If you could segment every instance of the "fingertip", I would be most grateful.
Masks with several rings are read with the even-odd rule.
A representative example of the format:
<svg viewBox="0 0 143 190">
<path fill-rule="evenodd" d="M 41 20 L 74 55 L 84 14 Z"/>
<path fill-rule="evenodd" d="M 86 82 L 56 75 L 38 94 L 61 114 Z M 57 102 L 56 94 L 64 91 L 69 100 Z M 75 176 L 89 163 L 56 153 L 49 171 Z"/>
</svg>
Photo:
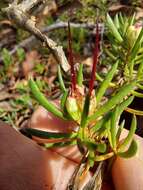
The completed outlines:
<svg viewBox="0 0 143 190">
<path fill-rule="evenodd" d="M 124 159 L 119 157 L 118 156 L 114 163 L 112 169 L 112 176 L 114 185 L 116 190 L 142 190 L 143 184 L 143 148 L 142 150 L 143 144 L 143 139 L 140 137 L 136 135 L 134 135 L 134 138 L 137 142 L 138 146 L 138 150 L 137 154 L 133 157 L 128 159 Z M 127 134 L 127 132 L 125 129 L 122 136 L 124 139 Z"/>
</svg>

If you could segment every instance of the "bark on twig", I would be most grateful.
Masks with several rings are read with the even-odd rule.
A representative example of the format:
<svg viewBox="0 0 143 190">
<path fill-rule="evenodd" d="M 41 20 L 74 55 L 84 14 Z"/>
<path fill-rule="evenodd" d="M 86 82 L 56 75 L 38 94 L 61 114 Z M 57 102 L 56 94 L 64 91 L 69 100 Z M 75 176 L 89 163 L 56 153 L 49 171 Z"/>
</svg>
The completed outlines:
<svg viewBox="0 0 143 190">
<path fill-rule="evenodd" d="M 61 65 L 64 71 L 67 72 L 70 68 L 70 67 L 67 60 L 63 50 L 62 46 L 58 46 L 52 39 L 48 38 L 48 36 L 44 34 L 36 27 L 36 23 L 35 21 L 28 13 L 32 8 L 36 6 L 40 3 L 45 3 L 45 0 L 34 0 L 28 1 L 30 0 L 24 0 L 19 4 L 17 4 L 17 0 L 12 3 L 6 8 L 2 10 L 8 15 L 8 17 L 18 25 L 24 29 L 28 31 L 32 34 L 47 46 L 51 51 L 54 55 L 56 59 Z"/>
<path fill-rule="evenodd" d="M 22 48 L 26 48 L 27 50 L 33 47 L 35 47 L 33 46 L 37 43 L 36 39 L 37 39 L 36 37 L 32 35 L 33 36 L 31 36 L 28 38 L 24 40 L 19 44 L 14 47 L 9 53 L 11 54 L 9 55 L 12 55 L 16 53 L 17 49 Z M 58 29 L 65 28 L 67 28 L 68 24 L 67 22 L 57 22 L 59 23 L 55 23 L 51 25 L 41 29 L 41 32 L 44 33 L 48 33 Z M 74 28 L 81 28 L 94 29 L 96 27 L 95 24 L 83 23 L 84 24 L 76 23 L 70 23 L 70 26 Z M 104 25 L 100 24 L 99 27 L 100 28 L 104 27 Z M 0 64 L 3 61 L 1 57 L 0 59 Z M 102 31 L 101 29 L 100 31 Z"/>
<path fill-rule="evenodd" d="M 24 48 L 28 49 L 33 47 L 36 42 L 37 38 L 36 37 L 32 35 L 33 36 L 31 36 L 28 38 L 24 40 L 19 44 L 17 45 L 9 52 L 11 56 L 12 55 L 15 54 L 18 48 Z M 65 28 L 69 25 L 65 22 L 58 22 L 60 23 L 56 23 L 42 29 L 41 30 L 42 33 L 48 33 L 58 29 Z M 91 29 L 95 27 L 95 25 L 93 24 L 82 24 L 70 23 L 71 27 L 78 28 L 91 28 Z M 2 58 L 0 58 L 0 62 L 2 62 Z"/>
</svg>

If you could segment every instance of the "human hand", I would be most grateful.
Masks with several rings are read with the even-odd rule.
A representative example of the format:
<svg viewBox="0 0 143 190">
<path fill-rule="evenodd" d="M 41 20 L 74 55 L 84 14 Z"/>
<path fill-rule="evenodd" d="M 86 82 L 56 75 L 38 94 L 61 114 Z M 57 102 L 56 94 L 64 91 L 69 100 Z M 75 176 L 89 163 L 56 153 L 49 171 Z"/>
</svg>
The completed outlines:
<svg viewBox="0 0 143 190">
<path fill-rule="evenodd" d="M 32 190 L 51 190 L 49 189 L 57 190 L 59 189 L 64 190 L 66 187 L 77 165 L 81 158 L 81 156 L 76 146 L 63 148 L 57 148 L 49 150 L 43 150 L 35 143 L 15 131 L 10 127 L 0 122 L 0 131 L 1 135 L 0 142 L 1 143 L 0 150 L 0 163 L 1 167 L 0 172 L 0 190 L 26 190 L 24 189 Z M 118 158 L 115 162 L 112 169 L 112 176 L 114 184 L 116 190 L 141 190 L 143 185 L 143 174 L 142 165 L 143 153 L 141 148 L 143 143 L 141 137 L 136 137 L 139 142 L 139 152 L 136 157 L 126 160 Z M 50 130 L 59 131 L 64 131 L 62 132 L 70 131 L 74 127 L 73 123 L 66 123 L 55 118 L 44 109 L 40 107 L 33 115 L 29 125 L 34 128 Z M 105 183 L 103 189 L 106 190 L 112 190 L 111 184 Z M 43 142 L 43 140 L 33 137 L 35 141 L 39 142 Z M 87 178 L 91 176 L 89 174 Z"/>
<path fill-rule="evenodd" d="M 143 184 L 143 148 L 142 150 L 143 144 L 143 139 L 135 134 L 135 137 L 138 143 L 139 149 L 137 155 L 134 157 L 129 159 L 125 159 L 118 157 L 117 158 L 114 163 L 112 169 L 112 179 L 116 190 L 142 190 Z M 74 126 L 74 125 L 68 122 L 67 125 L 65 121 L 61 121 L 53 116 L 53 115 L 47 112 L 44 108 L 40 107 L 39 107 L 35 113 L 34 113 L 32 118 L 30 124 L 31 127 L 45 130 L 51 130 L 57 132 L 69 132 Z M 76 146 L 71 146 L 73 147 L 59 148 L 54 148 L 53 150 L 65 157 L 75 162 L 80 162 L 81 156 Z M 106 190 L 107 189 L 112 189 L 111 184 L 105 184 L 107 185 L 103 188 Z M 125 129 L 124 131 L 121 138 L 125 138 L 126 134 L 127 136 L 127 132 Z M 33 137 L 37 142 L 41 142 L 41 140 L 35 137 Z"/>
</svg>

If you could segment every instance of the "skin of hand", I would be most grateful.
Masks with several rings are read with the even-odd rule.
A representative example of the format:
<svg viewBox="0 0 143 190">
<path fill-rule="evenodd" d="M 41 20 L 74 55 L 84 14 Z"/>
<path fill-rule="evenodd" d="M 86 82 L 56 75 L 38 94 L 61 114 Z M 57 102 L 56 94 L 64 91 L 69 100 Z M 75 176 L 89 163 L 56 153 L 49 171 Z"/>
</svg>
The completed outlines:
<svg viewBox="0 0 143 190">
<path fill-rule="evenodd" d="M 32 190 L 59 190 L 57 189 L 65 190 L 71 177 L 81 158 L 81 156 L 76 146 L 69 147 L 63 148 L 56 148 L 48 150 L 43 149 L 33 141 L 29 139 L 2 122 L 0 122 L 0 132 L 1 136 L 0 141 L 1 144 L 0 149 L 0 166 L 1 164 L 0 173 L 0 190 L 26 190 L 24 189 Z M 136 137 L 138 141 L 139 145 L 139 151 L 136 157 L 126 160 L 117 158 L 113 165 L 112 172 L 112 177 L 114 184 L 116 190 L 141 190 L 143 186 L 143 171 L 142 166 L 143 153 L 141 148 L 143 143 L 141 137 Z M 73 123 L 65 122 L 58 119 L 41 107 L 39 107 L 34 113 L 29 123 L 29 127 L 45 130 L 51 131 L 70 132 L 75 127 Z M 113 190 L 110 184 L 106 183 L 103 187 L 103 190 Z M 33 137 L 34 140 L 38 142 L 43 142 L 43 140 L 39 138 Z M 89 172 L 84 182 L 90 178 L 90 174 Z"/>
<path fill-rule="evenodd" d="M 62 189 L 60 190 L 65 190 L 72 175 L 76 168 L 77 163 L 67 159 L 59 154 L 51 150 L 44 150 L 36 143 L 15 130 L 10 126 L 0 121 L 0 145 L 1 143 L 0 150 L 0 190 L 57 190 Z"/>
<path fill-rule="evenodd" d="M 143 148 L 142 150 L 143 144 L 143 139 L 135 134 L 135 139 L 137 140 L 139 149 L 137 153 L 134 157 L 129 159 L 125 159 L 118 157 L 117 158 L 113 164 L 112 169 L 112 178 L 114 186 L 116 190 L 142 190 L 143 184 Z M 64 121 L 60 121 L 51 114 L 47 112 L 44 108 L 40 107 L 35 112 L 30 122 L 30 127 L 46 130 L 51 130 L 56 132 L 61 131 L 59 132 L 68 132 L 75 127 L 73 123 L 67 123 Z M 54 151 L 69 159 L 70 159 L 75 162 L 79 162 L 81 158 L 81 155 L 78 150 L 76 146 L 71 146 L 73 147 L 59 148 L 55 148 Z M 121 139 L 124 139 L 128 133 L 128 131 L 124 129 Z M 112 188 L 109 183 L 105 185 L 107 186 L 102 189 L 109 189 L 111 190 Z M 35 137 L 32 137 L 38 142 L 42 141 L 41 140 Z M 61 130 L 62 127 L 62 131 Z"/>
<path fill-rule="evenodd" d="M 113 165 L 112 170 L 112 177 L 114 185 L 116 190 L 142 190 L 143 188 L 143 139 L 137 135 L 134 135 L 136 140 L 138 144 L 138 150 L 137 154 L 133 157 L 128 159 L 125 159 L 118 157 L 117 158 Z M 126 134 L 127 136 L 127 132 L 125 129 L 123 135 L 122 133 L 122 138 L 125 138 Z"/>
</svg>

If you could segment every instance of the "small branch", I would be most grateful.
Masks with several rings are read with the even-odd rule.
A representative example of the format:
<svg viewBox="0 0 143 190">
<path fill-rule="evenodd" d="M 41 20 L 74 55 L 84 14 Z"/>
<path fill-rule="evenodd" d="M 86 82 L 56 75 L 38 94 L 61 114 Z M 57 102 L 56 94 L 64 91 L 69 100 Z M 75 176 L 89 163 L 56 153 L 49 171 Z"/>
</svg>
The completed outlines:
<svg viewBox="0 0 143 190">
<path fill-rule="evenodd" d="M 22 48 L 29 49 L 33 47 L 35 45 L 37 37 L 36 39 L 36 37 L 32 35 L 33 36 L 31 36 L 28 38 L 24 40 L 19 44 L 14 47 L 9 53 L 12 55 L 16 53 L 17 49 Z M 47 27 L 41 29 L 41 32 L 44 33 L 48 33 L 58 29 L 66 28 L 68 27 L 68 23 L 66 22 L 60 22 L 53 24 Z M 94 29 L 96 27 L 95 24 L 85 23 L 81 24 L 77 23 L 70 23 L 70 26 L 74 28 L 81 28 Z M 99 24 L 99 28 L 104 28 L 104 25 L 103 24 Z M 1 57 L 0 59 L 0 64 L 3 61 Z M 104 30 L 99 30 L 102 31 Z"/>
<path fill-rule="evenodd" d="M 27 13 L 31 8 L 36 6 L 38 3 L 43 2 L 44 4 L 44 0 L 34 0 L 28 1 L 30 0 L 24 0 L 26 1 L 22 1 L 22 3 L 18 4 L 13 3 L 9 5 L 9 7 L 2 10 L 8 15 L 8 17 L 18 25 L 31 33 L 48 47 L 54 55 L 56 59 L 61 65 L 65 72 L 66 72 L 70 69 L 70 65 L 69 65 L 63 50 L 62 46 L 58 46 L 53 40 L 49 38 L 39 30 L 36 26 L 35 20 L 32 19 Z"/>
<path fill-rule="evenodd" d="M 28 12 L 33 8 L 36 6 L 38 7 L 38 5 L 44 3 L 44 0 L 29 0 L 31 1 L 27 0 L 26 0 L 22 1 L 22 3 L 20 5 L 20 9 L 24 11 L 22 12 Z"/>
</svg>

